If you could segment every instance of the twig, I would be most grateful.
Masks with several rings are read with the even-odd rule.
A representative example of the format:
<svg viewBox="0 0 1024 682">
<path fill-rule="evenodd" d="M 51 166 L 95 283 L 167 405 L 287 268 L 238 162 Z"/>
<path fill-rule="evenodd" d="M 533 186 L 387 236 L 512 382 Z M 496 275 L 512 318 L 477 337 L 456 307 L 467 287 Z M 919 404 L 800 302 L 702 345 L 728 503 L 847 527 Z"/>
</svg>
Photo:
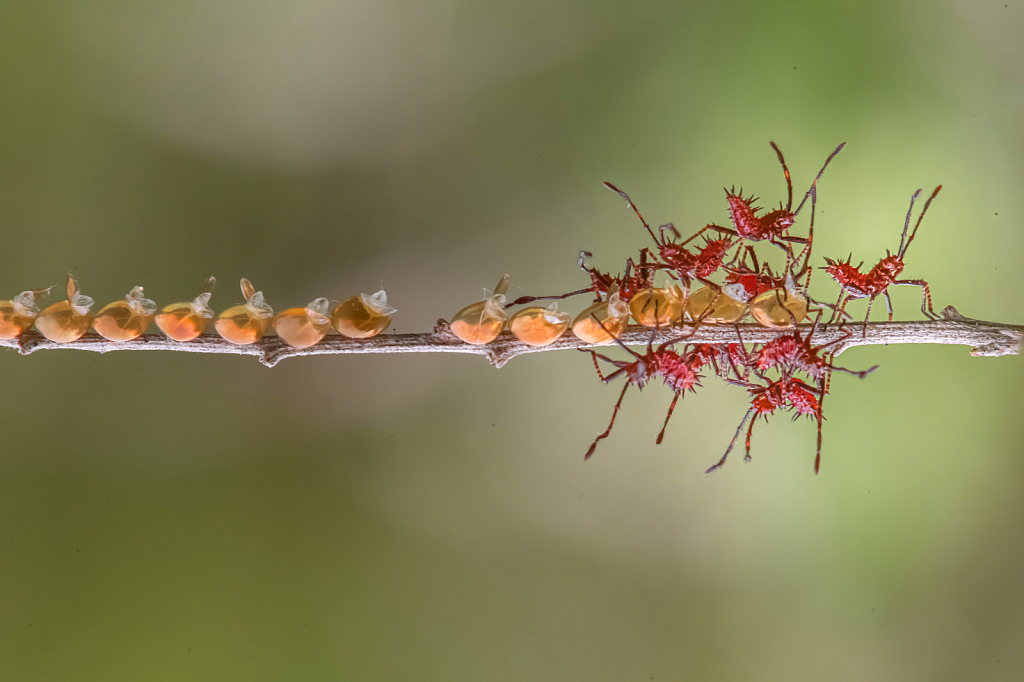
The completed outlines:
<svg viewBox="0 0 1024 682">
<path fill-rule="evenodd" d="M 268 336 L 249 346 L 234 345 L 217 336 L 207 334 L 187 343 L 176 342 L 158 334 L 145 334 L 132 341 L 116 343 L 91 333 L 72 343 L 60 344 L 49 341 L 34 331 L 27 332 L 18 339 L 0 341 L 0 347 L 16 348 L 23 356 L 39 350 L 60 349 L 76 349 L 102 353 L 129 350 L 154 350 L 245 355 L 257 356 L 264 365 L 271 367 L 282 359 L 301 356 L 360 353 L 401 353 L 432 352 L 485 355 L 494 366 L 500 367 L 516 356 L 530 353 L 591 347 L 570 335 L 542 348 L 524 345 L 506 331 L 492 343 L 482 346 L 468 345 L 452 335 L 445 320 L 439 320 L 431 333 L 383 335 L 369 339 L 357 340 L 335 335 L 328 336 L 315 346 L 304 349 L 291 348 L 276 336 Z M 888 344 L 939 344 L 972 346 L 972 356 L 998 356 L 1019 354 L 1024 335 L 1024 327 L 974 320 L 963 316 L 950 305 L 943 312 L 943 321 L 885 322 L 869 323 L 865 337 L 860 324 L 819 327 L 814 338 L 815 346 L 847 336 L 836 348 L 836 355 L 854 346 Z M 736 342 L 735 326 L 703 326 L 686 342 L 718 344 Z M 764 343 L 784 332 L 752 324 L 739 325 L 745 343 Z M 651 339 L 651 330 L 631 325 L 621 338 L 629 345 L 644 345 Z M 657 331 L 655 342 L 677 337 L 685 330 Z M 811 325 L 799 325 L 805 331 Z"/>
</svg>

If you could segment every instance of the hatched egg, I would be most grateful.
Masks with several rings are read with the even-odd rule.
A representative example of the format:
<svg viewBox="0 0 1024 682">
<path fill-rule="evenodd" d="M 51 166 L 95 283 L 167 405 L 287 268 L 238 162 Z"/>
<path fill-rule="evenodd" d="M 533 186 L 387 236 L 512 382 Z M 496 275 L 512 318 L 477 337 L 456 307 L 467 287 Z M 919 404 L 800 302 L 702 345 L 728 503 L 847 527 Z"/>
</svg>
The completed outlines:
<svg viewBox="0 0 1024 682">
<path fill-rule="evenodd" d="M 324 338 L 331 326 L 330 309 L 330 304 L 327 298 L 318 298 L 305 306 L 287 309 L 273 318 L 273 326 L 279 337 L 289 345 L 295 348 L 307 348 L 317 343 Z"/>
<path fill-rule="evenodd" d="M 745 302 L 736 298 L 744 296 L 742 286 L 738 285 L 729 285 L 717 291 L 709 287 L 703 287 L 692 293 L 686 301 L 686 315 L 691 322 L 699 319 L 706 324 L 730 324 L 740 320 L 747 314 L 747 306 Z"/>
<path fill-rule="evenodd" d="M 182 302 L 174 303 L 164 307 L 155 319 L 156 324 L 164 334 L 173 340 L 183 342 L 192 340 L 201 335 L 213 318 L 213 311 L 209 306 L 209 302 L 216 283 L 216 278 L 212 276 L 203 284 L 203 292 L 190 302 Z"/>
<path fill-rule="evenodd" d="M 398 311 L 388 305 L 385 291 L 383 289 L 372 295 L 362 294 L 348 298 L 340 303 L 335 309 L 331 318 L 331 322 L 336 330 L 341 334 L 347 337 L 360 339 L 373 337 L 390 327 L 392 316 Z"/>
<path fill-rule="evenodd" d="M 262 292 L 257 292 L 251 283 L 246 278 L 242 278 L 240 284 L 242 292 L 246 299 L 246 303 L 230 307 L 219 314 L 215 323 L 215 328 L 220 335 L 229 342 L 239 345 L 248 345 L 256 342 L 265 334 L 271 323 L 273 316 L 273 308 L 266 303 Z"/>
<path fill-rule="evenodd" d="M 789 328 L 804 320 L 807 314 L 807 300 L 797 289 L 791 276 L 787 276 L 786 288 L 777 288 L 763 293 L 753 298 L 750 302 L 750 312 L 757 322 L 764 326 L 774 328 Z"/>
<path fill-rule="evenodd" d="M 629 317 L 629 306 L 621 300 L 618 289 L 614 287 L 609 293 L 608 300 L 596 302 L 580 313 L 572 323 L 572 330 L 575 336 L 587 343 L 594 344 L 612 343 L 612 337 L 620 337 L 627 325 Z"/>
<path fill-rule="evenodd" d="M 38 303 L 48 294 L 49 288 L 22 292 L 10 300 L 0 300 L 0 339 L 14 339 L 30 328 L 40 313 Z"/>
<path fill-rule="evenodd" d="M 487 344 L 495 339 L 504 327 L 508 316 L 504 309 L 505 297 L 510 277 L 506 274 L 499 282 L 492 293 L 485 290 L 485 300 L 467 306 L 453 315 L 450 325 L 451 331 L 464 342 L 475 345 Z"/>
<path fill-rule="evenodd" d="M 93 315 L 91 308 L 94 304 L 93 299 L 80 293 L 77 284 L 69 273 L 67 288 L 68 300 L 53 304 L 44 309 L 35 320 L 36 327 L 43 336 L 52 341 L 59 343 L 67 343 L 75 341 L 88 331 L 92 323 Z"/>
<path fill-rule="evenodd" d="M 686 299 L 686 293 L 676 285 L 668 288 L 658 288 L 642 290 L 633 296 L 629 304 L 630 311 L 635 321 L 643 326 L 651 328 L 671 326 L 681 318 Z"/>
<path fill-rule="evenodd" d="M 557 303 L 552 303 L 549 307 L 543 308 L 538 306 L 525 308 L 515 313 L 508 321 L 508 328 L 517 339 L 530 346 L 541 347 L 549 345 L 563 335 L 569 326 L 571 318 L 568 314 L 557 310 Z"/>
<path fill-rule="evenodd" d="M 100 335 L 109 340 L 117 342 L 122 342 L 132 340 L 144 333 L 155 317 L 157 306 L 153 301 L 144 297 L 143 287 L 137 285 L 127 294 L 123 300 L 113 302 L 103 307 L 96 315 L 93 322 L 93 327 Z"/>
</svg>

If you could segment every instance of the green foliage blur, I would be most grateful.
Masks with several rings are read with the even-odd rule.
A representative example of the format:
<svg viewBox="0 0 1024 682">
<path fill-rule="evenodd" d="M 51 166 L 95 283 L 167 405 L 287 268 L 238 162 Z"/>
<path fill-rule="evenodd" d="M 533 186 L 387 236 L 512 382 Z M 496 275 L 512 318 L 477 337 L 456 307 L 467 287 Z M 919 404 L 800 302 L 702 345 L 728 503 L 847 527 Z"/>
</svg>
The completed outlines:
<svg viewBox="0 0 1024 682">
<path fill-rule="evenodd" d="M 972 359 L 965 348 L 919 346 L 851 349 L 841 364 L 882 369 L 863 381 L 837 375 L 827 405 L 822 473 L 813 476 L 814 423 L 778 418 L 755 429 L 751 464 L 738 455 L 714 476 L 702 472 L 720 457 L 745 409 L 745 393 L 711 379 L 678 407 L 663 446 L 653 444 L 671 396 L 660 384 L 627 396 L 616 428 L 588 463 L 582 453 L 607 422 L 618 390 L 599 383 L 588 357 L 566 352 L 525 356 L 496 371 L 476 356 L 303 357 L 268 370 L 249 357 L 170 354 L 0 353 L 0 680 L 122 680 L 999 680 L 1024 678 L 1024 479 L 1021 358 Z M 945 185 L 908 254 L 905 275 L 929 280 L 938 310 L 951 303 L 970 318 L 1023 321 L 1024 5 L 997 2 L 704 2 L 214 0 L 169 2 L 6 0 L 0 4 L 0 227 L 3 237 L 0 297 L 61 282 L 69 269 L 100 306 L 140 284 L 161 304 L 193 298 L 211 271 L 220 278 L 214 308 L 240 303 L 239 277 L 249 277 L 277 309 L 387 288 L 398 332 L 426 331 L 510 272 L 512 296 L 566 292 L 587 285 L 574 260 L 583 248 L 606 270 L 648 243 L 633 214 L 600 184 L 610 180 L 629 192 L 649 220 L 689 229 L 728 219 L 721 186 L 742 186 L 771 207 L 786 190 L 769 139 L 781 145 L 801 193 L 833 147 L 848 141 L 820 184 L 815 254 L 873 262 L 896 246 L 911 192 Z M 917 289 L 893 294 L 898 318 L 920 318 Z M 811 290 L 831 301 L 838 292 L 819 270 Z"/>
</svg>

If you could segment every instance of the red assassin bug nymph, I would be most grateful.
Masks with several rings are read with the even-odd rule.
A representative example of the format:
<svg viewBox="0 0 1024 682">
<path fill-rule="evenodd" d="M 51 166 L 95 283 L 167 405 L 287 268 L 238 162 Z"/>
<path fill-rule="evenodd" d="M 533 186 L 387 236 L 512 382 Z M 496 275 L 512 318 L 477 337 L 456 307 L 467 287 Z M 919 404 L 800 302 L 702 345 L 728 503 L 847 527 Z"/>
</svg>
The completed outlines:
<svg viewBox="0 0 1024 682">
<path fill-rule="evenodd" d="M 657 266 L 647 262 L 648 250 L 643 248 L 640 253 L 640 264 L 635 264 L 631 258 L 627 259 L 624 274 L 616 277 L 602 272 L 586 264 L 586 259 L 592 257 L 592 252 L 581 251 L 578 260 L 578 267 L 591 277 L 591 287 L 560 295 L 550 296 L 523 296 L 507 304 L 505 308 L 521 305 L 539 300 L 560 300 L 587 293 L 594 293 L 600 301 L 600 294 L 608 294 L 613 287 L 618 288 L 620 300 L 628 302 L 637 292 L 653 287 L 653 275 Z"/>
<path fill-rule="evenodd" d="M 913 240 L 925 214 L 942 187 L 938 185 L 926 202 L 908 239 L 907 233 L 914 205 L 921 193 L 920 188 L 913 194 L 907 214 L 899 248 L 895 256 L 887 251 L 887 255 L 866 273 L 860 273 L 860 266 L 852 266 L 850 257 L 844 263 L 826 258 L 827 266 L 823 269 L 842 287 L 835 311 L 840 315 L 850 299 L 869 298 L 862 334 L 866 336 L 867 326 L 873 301 L 880 295 L 884 297 L 890 322 L 894 317 L 888 287 L 894 285 L 921 287 L 923 295 L 921 310 L 929 319 L 942 319 L 933 311 L 929 285 L 926 281 L 918 279 L 897 280 L 903 270 L 905 253 Z"/>
<path fill-rule="evenodd" d="M 603 382 L 607 383 L 624 374 L 626 382 L 613 409 L 612 417 L 606 430 L 597 436 L 585 455 L 588 460 L 593 454 L 599 441 L 609 436 L 627 390 L 632 384 L 642 389 L 647 382 L 660 375 L 675 394 L 656 442 L 660 444 L 677 402 L 687 389 L 694 393 L 702 377 L 695 372 L 704 362 L 696 353 L 685 353 L 681 355 L 670 349 L 671 345 L 678 343 L 681 339 L 671 339 L 654 348 L 653 343 L 656 333 L 653 329 L 644 355 L 633 351 L 614 335 L 608 334 L 635 359 L 631 362 L 616 360 L 591 350 L 578 349 L 591 354 L 597 374 Z M 601 370 L 598 359 L 617 367 L 611 374 L 605 375 Z M 598 319 L 598 324 L 605 327 Z"/>
<path fill-rule="evenodd" d="M 753 206 L 754 197 L 744 198 L 741 189 L 738 194 L 734 189 L 725 189 L 734 230 L 714 224 L 710 224 L 701 229 L 694 237 L 709 229 L 750 241 L 769 241 L 791 254 L 791 249 L 784 241 L 810 245 L 813 235 L 806 238 L 791 236 L 786 234 L 805 204 L 812 194 L 829 163 L 844 147 L 846 143 L 842 143 L 830 154 L 796 210 L 792 210 L 793 196 L 791 176 L 781 151 L 774 142 L 769 142 L 782 166 L 787 185 L 788 198 L 786 206 L 768 212 L 760 216 L 756 215 L 760 209 Z"/>
<path fill-rule="evenodd" d="M 688 287 L 694 278 L 718 291 L 719 286 L 707 280 L 722 266 L 725 255 L 734 243 L 731 239 L 706 240 L 697 252 L 692 252 L 684 247 L 704 230 L 681 242 L 671 241 L 665 236 L 666 231 L 672 232 L 677 240 L 681 236 L 672 223 L 659 226 L 660 239 L 646 222 L 636 206 L 625 192 L 608 182 L 603 182 L 604 186 L 620 195 L 634 211 L 658 248 L 658 253 L 662 263 L 658 264 L 659 269 L 673 271 L 684 285 Z"/>
</svg>

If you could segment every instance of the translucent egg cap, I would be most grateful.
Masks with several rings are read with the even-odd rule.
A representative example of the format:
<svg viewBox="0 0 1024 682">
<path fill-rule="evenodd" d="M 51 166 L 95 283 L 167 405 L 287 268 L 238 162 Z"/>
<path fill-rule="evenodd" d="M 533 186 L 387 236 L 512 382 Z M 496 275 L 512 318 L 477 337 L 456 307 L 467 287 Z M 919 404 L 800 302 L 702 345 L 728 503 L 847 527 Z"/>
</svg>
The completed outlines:
<svg viewBox="0 0 1024 682">
<path fill-rule="evenodd" d="M 630 315 L 628 304 L 621 300 L 620 292 L 617 287 L 613 287 L 609 292 L 607 309 L 609 318 L 626 318 Z"/>
<path fill-rule="evenodd" d="M 568 325 L 571 320 L 571 316 L 567 313 L 558 310 L 557 302 L 552 302 L 544 311 L 544 320 L 553 325 Z"/>
<path fill-rule="evenodd" d="M 387 304 L 387 298 L 385 290 L 382 289 L 372 295 L 360 294 L 360 297 L 365 307 L 374 313 L 378 316 L 391 316 L 398 312 L 396 309 Z"/>
<path fill-rule="evenodd" d="M 144 297 L 144 291 L 142 286 L 136 286 L 129 291 L 125 298 L 129 306 L 133 312 L 139 315 L 147 316 L 154 315 L 157 309 L 157 305 L 154 301 Z"/>
<path fill-rule="evenodd" d="M 505 274 L 499 281 L 492 292 L 485 289 L 485 305 L 484 310 L 485 314 L 495 319 L 502 320 L 507 319 L 508 315 L 504 309 L 505 301 L 505 294 L 507 291 L 509 283 L 509 275 Z"/>
<path fill-rule="evenodd" d="M 68 299 L 74 311 L 80 315 L 87 315 L 95 302 L 91 297 L 85 296 L 80 293 L 77 282 L 69 274 L 67 287 Z"/>
<path fill-rule="evenodd" d="M 21 292 L 12 300 L 12 304 L 15 310 L 21 315 L 27 317 L 37 317 L 40 311 L 39 302 L 48 295 L 50 288 L 38 290 Z"/>
<path fill-rule="evenodd" d="M 216 278 L 211 275 L 202 286 L 203 292 L 192 301 L 190 305 L 194 313 L 204 318 L 211 319 L 214 315 L 214 311 L 210 308 L 209 303 L 216 284 Z"/>
<path fill-rule="evenodd" d="M 256 291 L 254 287 L 247 278 L 242 278 L 240 284 L 242 292 L 246 299 L 246 306 L 252 315 L 260 319 L 267 319 L 273 317 L 273 308 L 266 303 L 262 292 Z"/>
<path fill-rule="evenodd" d="M 319 325 L 325 325 L 330 324 L 330 301 L 326 298 L 318 298 L 306 305 L 305 309 L 307 314 L 312 322 Z"/>
<path fill-rule="evenodd" d="M 723 286 L 721 290 L 723 294 L 737 301 L 745 303 L 751 298 L 750 294 L 742 284 L 738 283 Z"/>
</svg>

